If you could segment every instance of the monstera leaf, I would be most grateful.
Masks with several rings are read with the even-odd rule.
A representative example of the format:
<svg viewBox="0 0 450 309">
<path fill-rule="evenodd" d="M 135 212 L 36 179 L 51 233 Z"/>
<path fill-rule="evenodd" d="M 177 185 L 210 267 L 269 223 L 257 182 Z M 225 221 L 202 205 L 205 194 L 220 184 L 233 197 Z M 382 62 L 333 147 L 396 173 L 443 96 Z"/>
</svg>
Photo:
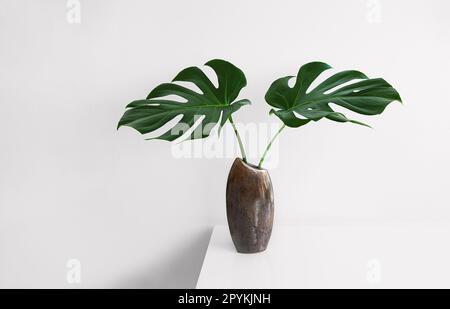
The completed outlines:
<svg viewBox="0 0 450 309">
<path fill-rule="evenodd" d="M 234 112 L 250 102 L 249 100 L 241 100 L 234 102 L 242 88 L 246 86 L 246 79 L 244 73 L 238 68 L 232 64 L 223 60 L 215 59 L 204 64 L 214 70 L 218 79 L 218 87 L 215 87 L 205 74 L 197 67 L 190 67 L 183 70 L 173 79 L 172 83 L 163 83 L 152 90 L 145 100 L 132 101 L 127 107 L 128 109 L 119 121 L 118 128 L 122 126 L 129 126 L 143 134 L 155 131 L 176 117 L 182 115 L 180 121 L 164 133 L 154 138 L 168 141 L 172 141 L 182 136 L 188 129 L 193 128 L 190 138 L 203 138 L 208 136 L 214 126 L 219 122 L 220 129 Z M 173 82 L 190 82 L 196 85 L 202 93 L 197 92 Z M 183 98 L 186 102 L 162 98 L 170 95 L 174 95 Z"/>
<path fill-rule="evenodd" d="M 308 92 L 308 88 L 319 75 L 326 70 L 331 68 L 328 64 L 320 62 L 312 62 L 301 67 L 298 73 L 295 84 L 292 88 L 287 84 L 293 76 L 286 76 L 273 82 L 266 94 L 265 98 L 268 104 L 275 108 L 270 111 L 280 118 L 287 127 L 299 127 L 311 121 L 317 121 L 325 117 L 331 120 L 339 122 L 349 122 L 366 125 L 358 121 L 348 119 L 344 114 L 334 111 L 328 104 L 333 103 L 360 114 L 367 115 L 374 115 L 381 114 L 389 103 L 402 100 L 396 90 L 382 78 L 370 79 L 361 72 L 352 70 L 338 73 L 330 77 Z M 350 82 L 354 83 L 343 85 Z"/>
</svg>

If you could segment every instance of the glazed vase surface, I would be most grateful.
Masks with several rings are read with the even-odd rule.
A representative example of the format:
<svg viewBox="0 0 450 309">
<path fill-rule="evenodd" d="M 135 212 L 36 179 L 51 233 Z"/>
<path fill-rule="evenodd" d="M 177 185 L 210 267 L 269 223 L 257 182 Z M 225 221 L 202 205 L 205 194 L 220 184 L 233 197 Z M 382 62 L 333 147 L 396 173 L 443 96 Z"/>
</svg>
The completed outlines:
<svg viewBox="0 0 450 309">
<path fill-rule="evenodd" d="M 226 207 L 228 224 L 232 240 L 236 249 L 240 253 L 257 253 L 266 250 L 271 236 L 274 216 L 274 201 L 272 183 L 268 171 L 244 162 L 241 158 L 236 158 L 230 170 L 227 183 L 226 194 Z"/>
</svg>

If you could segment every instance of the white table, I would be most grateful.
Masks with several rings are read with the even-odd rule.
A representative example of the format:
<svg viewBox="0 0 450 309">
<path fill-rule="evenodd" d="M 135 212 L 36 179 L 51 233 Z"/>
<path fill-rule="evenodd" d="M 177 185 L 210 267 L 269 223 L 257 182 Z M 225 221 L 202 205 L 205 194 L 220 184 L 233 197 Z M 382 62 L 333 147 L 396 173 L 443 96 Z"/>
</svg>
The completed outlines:
<svg viewBox="0 0 450 309">
<path fill-rule="evenodd" d="M 238 254 L 234 249 L 227 226 L 216 226 L 213 231 L 196 288 L 435 288 L 450 288 L 450 227 L 444 226 L 419 225 L 364 226 L 360 225 L 338 226 L 275 226 L 269 246 L 265 252 L 257 254 Z"/>
</svg>

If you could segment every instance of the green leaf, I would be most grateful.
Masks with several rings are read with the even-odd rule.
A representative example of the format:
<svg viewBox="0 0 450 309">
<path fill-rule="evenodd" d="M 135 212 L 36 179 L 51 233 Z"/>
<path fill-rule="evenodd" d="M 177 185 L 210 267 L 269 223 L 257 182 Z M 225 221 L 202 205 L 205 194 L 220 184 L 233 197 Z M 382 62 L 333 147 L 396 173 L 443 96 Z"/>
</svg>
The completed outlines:
<svg viewBox="0 0 450 309">
<path fill-rule="evenodd" d="M 334 111 L 328 104 L 333 103 L 339 105 L 354 112 L 365 115 L 374 115 L 381 114 L 389 103 L 402 100 L 396 90 L 382 78 L 370 79 L 361 72 L 352 70 L 339 72 L 328 78 L 310 91 L 307 90 L 320 74 L 331 68 L 328 64 L 320 62 L 311 62 L 301 67 L 298 73 L 294 87 L 290 87 L 288 83 L 294 76 L 282 77 L 273 82 L 266 94 L 265 98 L 268 104 L 275 108 L 269 112 L 280 118 L 284 124 L 290 127 L 300 127 L 312 121 L 317 121 L 323 118 L 338 122 L 349 122 L 369 126 L 363 123 L 355 120 L 348 119 L 344 114 Z"/>
<path fill-rule="evenodd" d="M 219 123 L 219 131 L 231 115 L 245 105 L 250 104 L 249 100 L 240 100 L 235 102 L 242 88 L 246 86 L 246 79 L 244 73 L 234 65 L 224 60 L 215 59 L 204 64 L 214 70 L 218 79 L 218 87 L 215 87 L 205 74 L 197 67 L 190 67 L 183 70 L 173 79 L 172 83 L 163 83 L 152 90 L 145 100 L 136 100 L 127 105 L 127 110 L 119 121 L 118 127 L 127 126 L 134 128 L 142 134 L 153 132 L 178 116 L 182 115 L 181 119 L 174 126 L 164 133 L 152 139 L 158 139 L 172 141 L 182 136 L 189 129 L 194 128 L 189 138 L 193 139 L 207 137 L 215 126 Z M 190 82 L 196 85 L 203 93 L 200 93 L 173 82 Z M 174 95 L 183 98 L 186 102 L 181 102 L 165 98 L 170 95 Z M 201 122 L 199 119 L 204 116 Z"/>
</svg>

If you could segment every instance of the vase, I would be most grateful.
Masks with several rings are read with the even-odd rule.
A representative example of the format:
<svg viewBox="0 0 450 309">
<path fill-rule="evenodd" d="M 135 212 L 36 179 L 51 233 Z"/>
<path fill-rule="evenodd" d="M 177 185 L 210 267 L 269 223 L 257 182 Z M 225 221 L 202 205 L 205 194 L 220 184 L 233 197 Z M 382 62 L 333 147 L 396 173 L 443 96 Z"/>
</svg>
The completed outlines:
<svg viewBox="0 0 450 309">
<path fill-rule="evenodd" d="M 228 224 L 232 240 L 238 253 L 256 253 L 264 251 L 267 247 L 271 236 L 274 214 L 274 201 L 272 184 L 268 171 L 247 163 L 239 158 L 236 158 L 230 170 L 227 182 L 226 195 L 226 204 Z"/>
</svg>

